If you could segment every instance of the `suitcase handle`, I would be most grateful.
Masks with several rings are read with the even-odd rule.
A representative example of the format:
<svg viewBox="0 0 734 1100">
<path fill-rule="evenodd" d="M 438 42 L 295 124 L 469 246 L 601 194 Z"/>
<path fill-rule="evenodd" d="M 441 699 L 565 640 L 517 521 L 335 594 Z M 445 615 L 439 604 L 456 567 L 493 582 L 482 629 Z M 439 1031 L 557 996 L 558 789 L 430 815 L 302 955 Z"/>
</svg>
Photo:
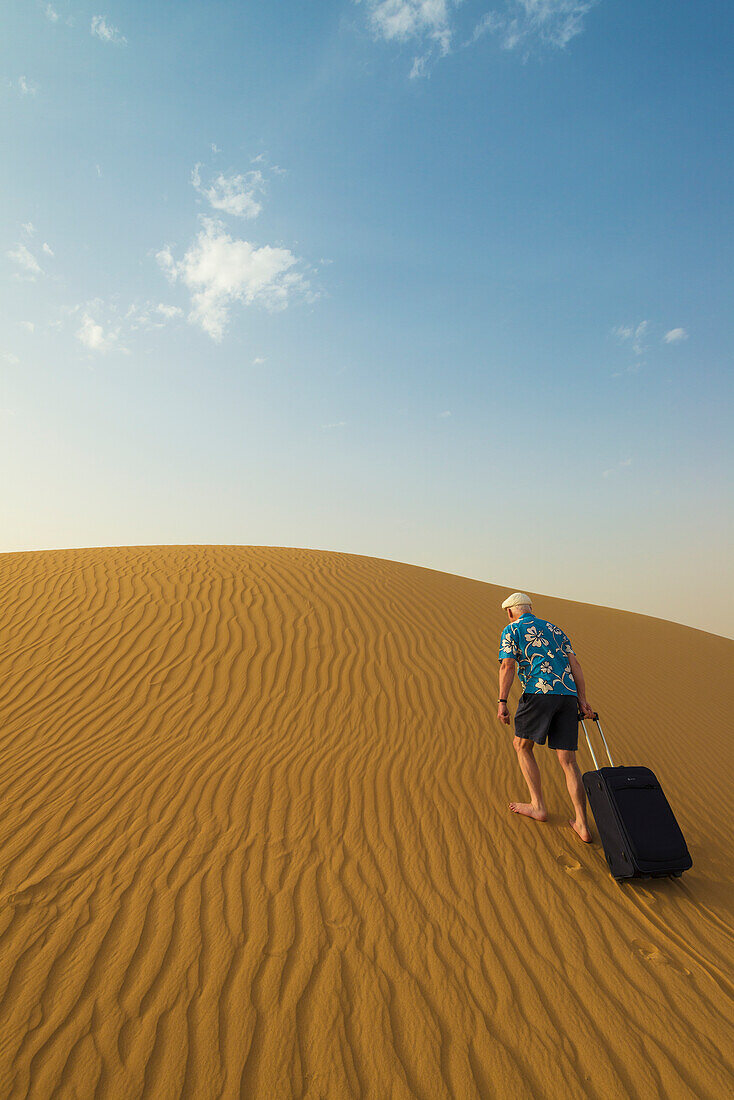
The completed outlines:
<svg viewBox="0 0 734 1100">
<path fill-rule="evenodd" d="M 579 711 L 577 718 L 581 723 L 591 755 L 594 765 L 595 770 L 599 770 L 599 766 L 591 743 L 584 719 L 584 715 Z M 591 719 L 595 722 L 601 736 L 609 761 L 610 766 L 615 767 L 599 720 L 598 712 L 594 712 Z"/>
</svg>

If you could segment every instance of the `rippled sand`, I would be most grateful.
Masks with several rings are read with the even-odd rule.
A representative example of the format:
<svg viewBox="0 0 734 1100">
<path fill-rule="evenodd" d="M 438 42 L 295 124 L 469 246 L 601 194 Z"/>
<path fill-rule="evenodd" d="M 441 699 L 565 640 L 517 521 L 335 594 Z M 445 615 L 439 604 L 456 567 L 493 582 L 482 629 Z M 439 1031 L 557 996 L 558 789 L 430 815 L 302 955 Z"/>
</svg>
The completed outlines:
<svg viewBox="0 0 734 1100">
<path fill-rule="evenodd" d="M 598 842 L 584 847 L 567 826 L 566 786 L 549 749 L 538 752 L 553 817 L 543 826 L 509 814 L 507 800 L 525 796 L 508 731 L 496 722 L 496 653 L 506 589 L 406 565 L 355 556 L 270 548 L 154 547 L 0 555 L 0 1097 L 7 1098 L 389 1098 L 723 1097 L 733 1091 L 734 827 L 731 814 L 734 642 L 658 620 L 559 600 L 537 600 L 536 612 L 561 624 L 577 646 L 594 703 L 620 760 L 656 769 L 687 837 L 695 865 L 683 878 L 617 886 L 607 871 Z"/>
</svg>

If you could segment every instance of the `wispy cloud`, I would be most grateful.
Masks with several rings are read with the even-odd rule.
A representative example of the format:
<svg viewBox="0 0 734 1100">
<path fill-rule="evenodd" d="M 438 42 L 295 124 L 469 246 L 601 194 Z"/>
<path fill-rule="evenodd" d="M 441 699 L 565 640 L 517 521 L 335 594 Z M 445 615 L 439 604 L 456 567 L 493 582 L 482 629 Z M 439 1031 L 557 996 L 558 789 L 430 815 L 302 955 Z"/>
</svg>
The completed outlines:
<svg viewBox="0 0 734 1100">
<path fill-rule="evenodd" d="M 180 261 L 175 260 L 168 246 L 155 254 L 159 264 L 171 282 L 181 281 L 191 295 L 190 321 L 198 325 L 215 341 L 220 342 L 228 325 L 231 307 L 237 303 L 248 305 L 258 303 L 272 311 L 283 310 L 296 293 L 313 297 L 309 284 L 302 273 L 295 270 L 300 261 L 288 248 L 266 246 L 258 247 L 251 242 L 231 237 L 222 223 L 216 219 L 202 218 L 202 228 Z"/>
<path fill-rule="evenodd" d="M 142 329 L 152 329 L 161 328 L 169 322 L 183 315 L 183 311 L 180 307 L 163 303 L 156 303 L 148 301 L 141 305 L 135 303 L 129 307 L 125 315 L 125 321 L 131 331 Z"/>
<path fill-rule="evenodd" d="M 450 51 L 453 31 L 451 23 L 451 10 L 461 0 L 367 0 L 369 25 L 375 37 L 390 42 L 409 43 L 422 52 L 413 59 L 410 77 L 415 78 L 425 75 L 432 56 L 444 56 Z"/>
<path fill-rule="evenodd" d="M 321 426 L 323 430 L 331 430 L 338 429 L 344 427 L 348 425 L 347 421 L 342 420 L 340 421 L 332 422 L 324 424 Z"/>
<path fill-rule="evenodd" d="M 18 243 L 16 248 L 7 252 L 6 255 L 26 273 L 21 277 L 31 280 L 35 279 L 37 275 L 43 274 L 43 270 L 35 257 L 23 243 Z"/>
<path fill-rule="evenodd" d="M 42 7 L 47 20 L 53 24 L 63 23 L 68 26 L 73 26 L 74 22 L 74 18 L 68 15 L 63 15 L 50 3 L 45 3 L 41 2 L 40 6 Z"/>
<path fill-rule="evenodd" d="M 665 333 L 663 338 L 665 343 L 670 344 L 680 343 L 688 338 L 688 332 L 683 328 L 680 327 L 672 329 Z"/>
<path fill-rule="evenodd" d="M 37 276 L 45 274 L 37 257 L 24 242 L 19 242 L 15 248 L 6 252 L 7 257 L 16 264 L 20 271 L 15 273 L 14 278 L 33 282 Z M 21 233 L 29 241 L 35 236 L 36 230 L 33 222 L 29 221 L 21 224 Z M 50 258 L 54 258 L 54 252 L 46 241 L 41 246 L 41 251 Z"/>
<path fill-rule="evenodd" d="M 39 90 L 39 86 L 34 82 L 28 79 L 25 75 L 21 75 L 18 79 L 17 86 L 21 94 L 25 96 L 35 96 Z"/>
<path fill-rule="evenodd" d="M 487 33 L 499 35 L 503 49 L 512 50 L 520 46 L 529 47 L 532 43 L 564 49 L 571 40 L 582 32 L 584 18 L 600 0 L 507 0 L 504 11 L 491 10 L 482 17 L 475 27 L 470 41 L 474 42 Z"/>
<path fill-rule="evenodd" d="M 463 46 L 471 46 L 487 34 L 497 35 L 503 48 L 510 50 L 523 46 L 527 54 L 533 45 L 562 49 L 583 30 L 583 19 L 600 0 L 505 0 L 504 4 L 487 10 L 473 27 L 469 24 L 470 12 L 462 19 L 462 0 L 366 0 L 369 26 L 375 38 L 390 42 L 413 45 L 419 52 L 413 60 L 409 76 L 415 78 L 427 75 L 432 60 L 449 54 L 457 38 Z"/>
<path fill-rule="evenodd" d="M 238 217 L 255 218 L 261 212 L 262 204 L 259 200 L 265 189 L 265 182 L 262 172 L 255 170 L 242 174 L 225 175 L 220 173 L 208 187 L 203 184 L 201 178 L 201 164 L 197 164 L 192 171 L 191 182 L 195 189 L 208 200 L 213 209 Z"/>
<path fill-rule="evenodd" d="M 120 45 L 125 45 L 127 40 L 117 27 L 108 22 L 103 16 L 95 15 L 91 21 L 91 34 L 104 42 Z"/>
<path fill-rule="evenodd" d="M 20 361 L 19 357 L 13 353 L 8 352 L 3 354 L 2 359 L 13 367 L 19 365 Z"/>
<path fill-rule="evenodd" d="M 252 365 L 255 366 L 262 365 L 267 361 L 265 357 L 255 357 L 252 361 Z"/>
<path fill-rule="evenodd" d="M 117 297 L 107 300 L 96 298 L 63 310 L 60 325 L 64 324 L 63 318 L 70 318 L 76 339 L 90 352 L 101 354 L 112 352 L 129 354 L 128 342 L 137 332 L 159 329 L 184 314 L 180 307 L 154 301 L 134 302 L 127 309 L 121 308 Z"/>
<path fill-rule="evenodd" d="M 35 329 L 35 325 L 33 322 L 25 321 L 18 322 L 19 326 L 32 335 Z"/>
<path fill-rule="evenodd" d="M 644 320 L 633 326 L 620 325 L 612 330 L 613 335 L 622 343 L 628 344 L 632 349 L 636 356 L 640 356 L 644 354 L 648 346 L 644 343 L 650 324 L 648 320 Z"/>
<path fill-rule="evenodd" d="M 449 10 L 452 0 L 369 0 L 370 22 L 374 33 L 388 41 L 395 40 L 402 42 L 412 39 L 429 39 L 436 43 L 442 52 L 448 52 L 451 40 L 451 35 Z"/>
<path fill-rule="evenodd" d="M 632 458 L 627 458 L 617 463 L 616 465 L 603 471 L 602 475 L 604 478 L 608 478 L 619 471 L 632 465 Z"/>
<path fill-rule="evenodd" d="M 621 369 L 612 372 L 612 377 L 616 378 L 639 373 L 640 371 L 646 364 L 639 360 L 634 360 Z"/>
</svg>

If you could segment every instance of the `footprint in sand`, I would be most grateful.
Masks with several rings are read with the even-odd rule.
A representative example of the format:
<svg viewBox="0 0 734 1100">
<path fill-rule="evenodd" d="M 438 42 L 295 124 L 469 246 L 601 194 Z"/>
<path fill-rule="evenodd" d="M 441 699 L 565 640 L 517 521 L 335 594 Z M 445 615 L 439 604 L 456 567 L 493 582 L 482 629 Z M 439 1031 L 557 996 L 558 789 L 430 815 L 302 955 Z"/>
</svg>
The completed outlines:
<svg viewBox="0 0 734 1100">
<path fill-rule="evenodd" d="M 581 864 L 575 859 L 564 853 L 557 856 L 557 862 L 569 873 L 577 872 L 581 870 Z"/>
<path fill-rule="evenodd" d="M 632 943 L 637 952 L 645 961 L 660 965 L 665 965 L 682 974 L 690 977 L 690 972 L 655 946 L 643 942 L 639 940 L 633 940 Z"/>
</svg>

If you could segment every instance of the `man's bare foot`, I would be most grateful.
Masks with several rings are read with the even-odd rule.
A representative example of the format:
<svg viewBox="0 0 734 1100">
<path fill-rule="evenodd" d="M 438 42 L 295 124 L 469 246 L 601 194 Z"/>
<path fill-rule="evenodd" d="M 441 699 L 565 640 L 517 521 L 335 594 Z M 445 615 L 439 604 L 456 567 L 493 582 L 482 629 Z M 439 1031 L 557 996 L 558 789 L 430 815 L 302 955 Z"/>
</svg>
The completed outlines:
<svg viewBox="0 0 734 1100">
<path fill-rule="evenodd" d="M 512 802 L 508 805 L 512 812 L 533 818 L 535 820 L 543 822 L 547 821 L 548 816 L 545 809 L 537 808 L 530 804 Z"/>
<path fill-rule="evenodd" d="M 576 821 L 573 820 L 568 822 L 580 838 L 580 839 L 586 843 L 590 843 L 592 839 L 591 834 L 587 826 Z"/>
</svg>

